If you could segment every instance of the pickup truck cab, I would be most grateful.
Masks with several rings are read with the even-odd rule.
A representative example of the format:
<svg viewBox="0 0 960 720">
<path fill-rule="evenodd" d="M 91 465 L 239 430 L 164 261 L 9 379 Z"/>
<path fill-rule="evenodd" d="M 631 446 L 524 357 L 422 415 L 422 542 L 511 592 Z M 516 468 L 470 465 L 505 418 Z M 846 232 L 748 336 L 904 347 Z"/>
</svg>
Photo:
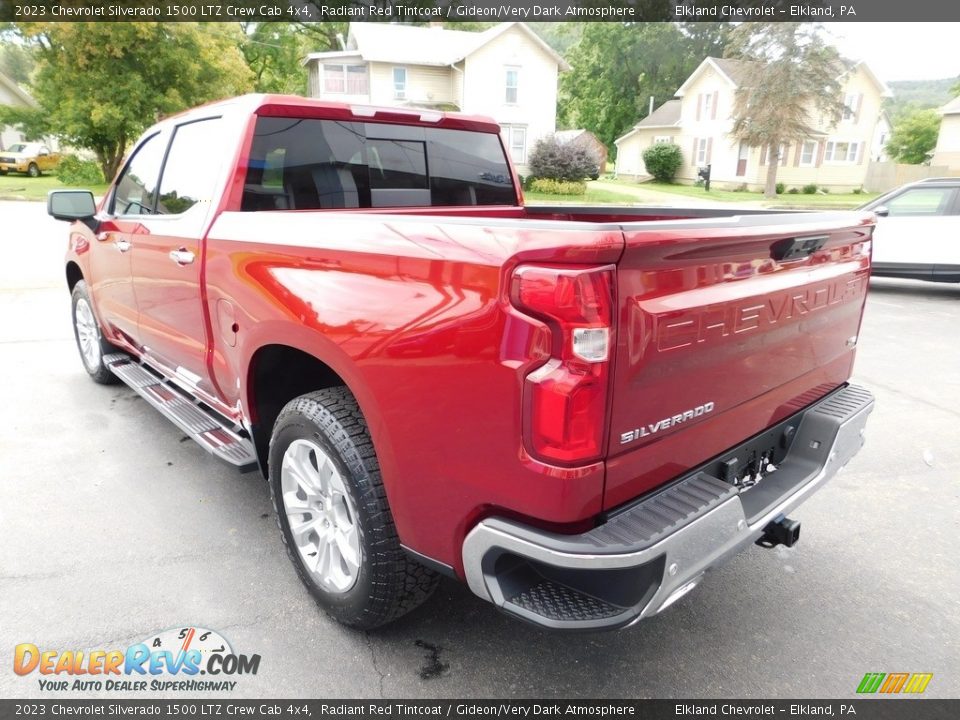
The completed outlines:
<svg viewBox="0 0 960 720">
<path fill-rule="evenodd" d="M 12 145 L 6 150 L 0 150 L 0 174 L 6 174 L 10 172 L 24 173 L 32 177 L 38 177 L 45 171 L 55 170 L 60 160 L 59 154 L 51 152 L 48 147 L 39 143 L 18 143 Z"/>
<path fill-rule="evenodd" d="M 258 469 L 270 483 L 282 540 L 303 583 L 330 614 L 348 625 L 367 629 L 390 621 L 422 602 L 445 573 L 510 614 L 541 626 L 572 629 L 619 628 L 661 611 L 698 584 L 706 571 L 751 542 L 794 544 L 800 525 L 784 515 L 841 469 L 859 449 L 873 398 L 849 383 L 870 270 L 872 213 L 778 213 L 661 208 L 527 207 L 495 122 L 484 118 L 417 110 L 355 106 L 259 94 L 217 103 L 165 120 L 144 133 L 98 208 L 88 192 L 52 192 L 50 214 L 72 222 L 65 271 L 80 354 L 88 374 L 99 383 L 123 380 L 213 454 L 243 469 Z"/>
</svg>

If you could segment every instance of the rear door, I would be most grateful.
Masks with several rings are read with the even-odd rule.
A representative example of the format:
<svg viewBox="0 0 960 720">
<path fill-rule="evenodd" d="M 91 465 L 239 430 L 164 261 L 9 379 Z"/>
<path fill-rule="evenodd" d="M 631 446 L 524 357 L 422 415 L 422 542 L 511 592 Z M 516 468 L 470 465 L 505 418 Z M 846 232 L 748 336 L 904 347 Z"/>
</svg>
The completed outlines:
<svg viewBox="0 0 960 720">
<path fill-rule="evenodd" d="M 846 381 L 850 374 L 869 274 L 871 215 L 863 213 L 797 214 L 638 223 L 623 226 L 627 246 L 617 268 L 619 315 L 614 376 L 605 507 L 624 503 L 728 449 L 815 400 Z"/>
<path fill-rule="evenodd" d="M 873 255 L 874 261 L 879 264 L 891 264 L 932 274 L 934 265 L 959 264 L 958 249 L 960 245 L 960 233 L 955 208 L 957 192 L 956 187 L 936 186 L 914 186 L 883 202 L 887 212 L 886 216 L 879 217 L 875 234 Z"/>
<path fill-rule="evenodd" d="M 179 380 L 208 398 L 216 395 L 206 367 L 207 335 L 201 292 L 202 240 L 211 212 L 211 205 L 226 153 L 228 139 L 219 118 L 208 118 L 179 125 L 175 128 L 163 168 L 153 213 L 144 222 L 147 232 L 138 238 L 132 256 L 132 271 L 138 306 L 138 335 L 148 359 L 176 375 Z"/>
</svg>

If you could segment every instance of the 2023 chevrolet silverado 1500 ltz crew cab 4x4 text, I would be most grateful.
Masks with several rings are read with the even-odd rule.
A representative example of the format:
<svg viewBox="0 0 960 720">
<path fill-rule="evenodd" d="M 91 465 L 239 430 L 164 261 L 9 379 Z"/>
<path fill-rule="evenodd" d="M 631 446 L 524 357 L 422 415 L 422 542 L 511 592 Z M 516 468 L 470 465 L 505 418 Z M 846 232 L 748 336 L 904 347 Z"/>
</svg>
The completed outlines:
<svg viewBox="0 0 960 720">
<path fill-rule="evenodd" d="M 65 267 L 82 364 L 96 382 L 124 381 L 214 455 L 243 468 L 258 468 L 269 481 L 283 541 L 300 578 L 333 617 L 365 629 L 393 620 L 426 598 L 444 572 L 515 617 L 552 628 L 618 628 L 661 611 L 694 587 L 710 567 L 752 542 L 793 544 L 800 526 L 784 515 L 843 467 L 860 448 L 873 397 L 849 382 L 867 287 L 874 216 L 869 213 L 812 214 L 645 208 L 526 207 L 495 124 L 488 119 L 415 110 L 368 108 L 262 94 L 212 104 L 163 121 L 144 134 L 98 209 L 89 193 L 57 190 L 48 199 L 52 216 L 73 221 Z"/>
</svg>

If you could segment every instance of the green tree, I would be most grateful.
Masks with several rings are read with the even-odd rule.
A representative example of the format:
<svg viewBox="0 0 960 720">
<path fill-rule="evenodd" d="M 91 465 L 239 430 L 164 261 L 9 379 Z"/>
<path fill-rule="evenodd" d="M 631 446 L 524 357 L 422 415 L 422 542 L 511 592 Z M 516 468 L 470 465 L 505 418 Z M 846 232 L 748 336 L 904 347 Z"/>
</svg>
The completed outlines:
<svg viewBox="0 0 960 720">
<path fill-rule="evenodd" d="M 252 88 L 252 75 L 239 49 L 243 39 L 238 25 L 183 23 L 22 23 L 13 30 L 36 49 L 37 64 L 30 91 L 40 105 L 40 110 L 6 110 L 6 121 L 19 125 L 27 134 L 54 133 L 72 145 L 94 151 L 106 179 L 114 177 L 128 146 L 145 128 L 162 117 L 202 103 L 246 92 Z"/>
<path fill-rule="evenodd" d="M 695 30 L 669 23 L 605 23 L 584 23 L 580 39 L 565 55 L 573 70 L 561 76 L 558 104 L 558 119 L 561 127 L 583 127 L 592 131 L 612 150 L 614 140 L 649 113 L 649 98 L 653 96 L 655 108 L 671 98 L 678 88 L 707 55 L 720 52 L 726 31 L 719 23 L 689 23 L 703 27 Z"/>
<path fill-rule="evenodd" d="M 823 41 L 822 26 L 815 23 L 772 22 L 768 23 L 743 23 L 731 31 L 726 55 L 744 60 L 735 99 L 733 134 L 748 145 L 768 147 L 768 168 L 765 186 L 765 197 L 775 197 L 780 144 L 803 140 L 813 134 L 817 115 L 822 116 L 829 125 L 839 119 L 844 109 L 839 78 L 844 67 L 837 50 Z"/>
<path fill-rule="evenodd" d="M 886 147 L 886 151 L 890 157 L 900 162 L 910 164 L 922 164 L 928 161 L 931 157 L 937 141 L 941 117 L 938 111 L 933 109 L 915 110 L 898 121 L 894 127 Z"/>
<path fill-rule="evenodd" d="M 19 84 L 25 85 L 29 83 L 31 74 L 35 64 L 34 58 L 30 48 L 18 42 L 8 41 L 0 45 L 0 71 Z"/>
</svg>

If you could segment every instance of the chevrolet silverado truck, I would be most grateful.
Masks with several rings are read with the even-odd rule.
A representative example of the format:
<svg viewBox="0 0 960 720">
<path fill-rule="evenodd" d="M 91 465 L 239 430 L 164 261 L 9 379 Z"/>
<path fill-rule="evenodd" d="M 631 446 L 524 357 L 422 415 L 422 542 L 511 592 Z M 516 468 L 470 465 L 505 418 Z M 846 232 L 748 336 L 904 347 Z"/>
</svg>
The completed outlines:
<svg viewBox="0 0 960 720">
<path fill-rule="evenodd" d="M 292 97 L 255 95 L 219 102 L 164 120 L 144 133 L 98 207 L 89 191 L 54 191 L 47 201 L 51 216 L 72 221 L 65 270 L 78 349 L 86 371 L 96 383 L 123 381 L 214 455 L 245 470 L 258 469 L 269 482 L 282 541 L 302 582 L 333 617 L 356 628 L 373 628 L 395 619 L 428 598 L 443 574 L 466 582 L 474 593 L 515 617 L 553 629 L 617 629 L 662 611 L 694 588 L 709 569 L 750 544 L 794 544 L 800 525 L 785 515 L 843 468 L 860 448 L 873 398 L 849 383 L 868 282 L 874 216 L 870 213 L 785 213 L 708 209 L 526 206 L 497 125 L 484 117 L 328 103 Z"/>
<path fill-rule="evenodd" d="M 48 147 L 39 143 L 16 143 L 6 150 L 0 150 L 0 176 L 12 172 L 23 173 L 35 178 L 40 176 L 43 172 L 55 170 L 61 160 L 59 154 L 51 152 Z"/>
</svg>

